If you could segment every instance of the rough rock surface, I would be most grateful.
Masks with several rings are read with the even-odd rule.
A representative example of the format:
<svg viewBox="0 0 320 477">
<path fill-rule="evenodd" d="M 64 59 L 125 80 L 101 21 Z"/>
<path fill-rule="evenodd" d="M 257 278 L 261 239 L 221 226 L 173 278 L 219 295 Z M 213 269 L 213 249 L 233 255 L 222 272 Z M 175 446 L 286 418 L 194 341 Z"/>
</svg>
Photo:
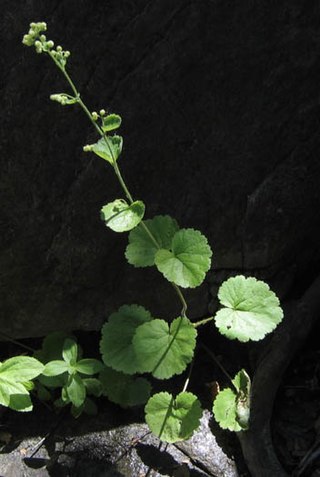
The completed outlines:
<svg viewBox="0 0 320 477">
<path fill-rule="evenodd" d="M 146 202 L 148 218 L 160 213 L 171 213 L 182 226 L 199 228 L 207 235 L 214 251 L 213 267 L 222 271 L 250 270 L 273 280 L 281 292 L 287 291 L 296 277 L 319 265 L 320 206 L 319 115 L 320 38 L 318 32 L 320 8 L 318 3 L 289 0 L 279 2 L 155 0 L 93 2 L 81 0 L 43 2 L 39 0 L 20 1 L 18 13 L 14 2 L 3 0 L 0 30 L 2 44 L 1 65 L 0 155 L 1 159 L 1 250 L 0 254 L 1 306 L 0 329 L 15 337 L 39 336 L 56 329 L 99 329 L 108 314 L 124 302 L 144 305 L 159 316 L 179 313 L 179 304 L 171 289 L 154 270 L 140 270 L 127 266 L 123 254 L 127 239 L 106 229 L 98 216 L 101 206 L 123 194 L 105 162 L 82 153 L 82 145 L 96 138 L 81 111 L 52 104 L 48 99 L 49 94 L 66 90 L 65 83 L 48 60 L 21 45 L 21 39 L 31 21 L 47 20 L 50 38 L 71 50 L 70 72 L 91 109 L 107 108 L 122 115 L 125 146 L 120 162 L 134 196 Z M 201 316 L 207 313 L 209 283 L 191 294 L 191 314 Z"/>
<path fill-rule="evenodd" d="M 81 424 L 77 426 L 73 423 L 72 433 L 64 423 L 43 443 L 43 436 L 26 438 L 16 444 L 15 449 L 10 452 L 5 451 L 0 456 L 0 475 L 4 477 L 15 477 L 19 476 L 30 477 L 135 477 L 148 475 L 152 477 L 168 476 L 179 477 L 239 477 L 234 461 L 225 454 L 217 443 L 209 427 L 210 414 L 205 412 L 201 421 L 201 426 L 190 440 L 174 445 L 166 445 L 150 434 L 145 424 L 132 424 L 106 430 L 90 432 L 90 427 L 94 429 L 95 423 L 101 426 L 101 419 L 105 419 L 105 428 L 110 427 L 111 418 L 103 414 L 90 422 L 86 421 L 81 434 Z"/>
</svg>

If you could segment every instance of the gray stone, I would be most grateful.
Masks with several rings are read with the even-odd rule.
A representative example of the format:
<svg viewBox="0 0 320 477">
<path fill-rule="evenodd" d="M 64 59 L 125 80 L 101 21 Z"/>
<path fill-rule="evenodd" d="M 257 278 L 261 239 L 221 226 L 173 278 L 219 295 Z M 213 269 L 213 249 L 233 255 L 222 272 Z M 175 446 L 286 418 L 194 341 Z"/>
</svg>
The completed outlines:
<svg viewBox="0 0 320 477">
<path fill-rule="evenodd" d="M 228 457 L 219 446 L 209 427 L 210 414 L 205 411 L 201 421 L 201 426 L 190 440 L 174 445 L 162 443 L 155 437 L 151 435 L 145 424 L 132 424 L 100 431 L 88 432 L 87 426 L 81 432 L 81 427 L 77 429 L 77 434 L 65 436 L 66 429 L 61 429 L 50 445 L 40 447 L 38 451 L 34 454 L 42 441 L 40 437 L 25 438 L 13 452 L 0 454 L 0 467 L 1 477 L 45 477 L 50 476 L 69 477 L 132 477 L 145 476 L 149 470 L 151 477 L 169 476 L 182 477 L 237 477 L 238 473 L 234 461 Z M 100 426 L 102 416 L 96 419 Z M 106 420 L 105 429 L 111 426 Z"/>
</svg>

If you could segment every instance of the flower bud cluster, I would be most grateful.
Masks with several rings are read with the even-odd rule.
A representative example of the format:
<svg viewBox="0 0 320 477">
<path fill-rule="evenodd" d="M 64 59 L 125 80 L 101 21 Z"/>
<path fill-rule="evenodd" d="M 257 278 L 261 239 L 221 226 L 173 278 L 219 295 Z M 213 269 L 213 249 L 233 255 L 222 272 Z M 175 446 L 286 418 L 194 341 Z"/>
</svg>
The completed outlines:
<svg viewBox="0 0 320 477">
<path fill-rule="evenodd" d="M 93 121 L 97 121 L 99 118 L 103 118 L 106 114 L 106 111 L 103 109 L 101 109 L 98 114 L 95 110 L 91 114 Z"/>
<path fill-rule="evenodd" d="M 83 151 L 86 152 L 91 152 L 93 149 L 93 145 L 86 145 L 83 147 Z"/>
<path fill-rule="evenodd" d="M 55 60 L 63 67 L 66 65 L 67 61 L 71 54 L 70 51 L 66 50 L 63 50 L 61 46 L 59 44 L 54 51 L 53 49 L 51 52 L 51 53 Z"/>
<path fill-rule="evenodd" d="M 35 23 L 33 22 L 31 23 L 30 24 L 30 28 L 28 33 L 24 35 L 22 42 L 27 46 L 31 46 L 35 45 L 37 50 L 37 45 L 34 44 L 38 41 L 42 32 L 47 30 L 47 26 L 45 22 L 39 22 Z M 42 36 L 46 36 L 42 35 L 41 36 Z"/>
<path fill-rule="evenodd" d="M 37 53 L 49 52 L 55 60 L 60 66 L 64 68 L 70 55 L 70 51 L 64 51 L 60 45 L 53 49 L 55 43 L 51 40 L 47 40 L 46 36 L 42 32 L 47 30 L 47 26 L 45 22 L 41 22 L 35 23 L 34 22 L 30 24 L 30 28 L 28 34 L 24 35 L 22 42 L 29 47 L 34 45 Z"/>
<path fill-rule="evenodd" d="M 60 103 L 61 105 L 65 105 L 69 104 L 69 99 L 67 95 L 63 94 L 51 94 L 50 97 L 51 100 Z"/>
</svg>

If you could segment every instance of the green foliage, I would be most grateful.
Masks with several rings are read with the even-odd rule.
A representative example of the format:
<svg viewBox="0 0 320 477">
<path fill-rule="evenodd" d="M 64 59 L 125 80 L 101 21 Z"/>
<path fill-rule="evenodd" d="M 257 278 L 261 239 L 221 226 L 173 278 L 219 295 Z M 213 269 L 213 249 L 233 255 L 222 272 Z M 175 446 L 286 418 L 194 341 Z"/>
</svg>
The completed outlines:
<svg viewBox="0 0 320 477">
<path fill-rule="evenodd" d="M 81 375 L 93 375 L 98 373 L 103 369 L 103 365 L 99 360 L 89 358 L 79 359 L 79 348 L 75 340 L 68 338 L 64 340 L 62 348 L 62 359 L 49 361 L 44 368 L 42 374 L 47 377 L 56 377 L 63 374 L 62 382 L 56 383 L 62 388 L 61 393 L 61 400 L 55 403 L 60 406 L 72 403 L 72 415 L 80 415 L 85 408 L 87 390 L 93 394 L 99 394 L 98 388 L 100 388 L 96 378 L 86 379 Z M 42 383 L 42 387 L 39 392 L 44 392 Z M 58 387 L 54 385 L 50 387 Z M 101 386 L 100 391 L 101 394 Z"/>
<path fill-rule="evenodd" d="M 196 342 L 196 330 L 187 318 L 180 317 L 171 322 L 170 328 L 165 320 L 155 319 L 138 327 L 133 338 L 133 346 L 136 354 L 140 372 L 150 372 L 155 377 L 159 379 L 167 379 L 175 375 L 183 372 L 192 359 Z"/>
<path fill-rule="evenodd" d="M 213 404 L 213 412 L 216 420 L 223 429 L 227 429 L 238 432 L 239 431 L 248 429 L 249 425 L 250 409 L 250 404 L 251 382 L 249 377 L 245 370 L 240 370 L 232 381 L 235 389 L 227 388 L 219 392 Z"/>
<path fill-rule="evenodd" d="M 283 312 L 279 305 L 279 301 L 275 294 L 270 290 L 268 284 L 251 277 L 237 276 L 229 279 L 223 283 L 219 290 L 218 297 L 221 303 L 225 307 L 217 312 L 215 319 L 216 325 L 221 333 L 231 339 L 237 338 L 240 341 L 245 342 L 249 340 L 257 341 L 262 339 L 268 333 L 274 330 L 281 321 L 283 317 Z"/>
<path fill-rule="evenodd" d="M 144 215 L 145 211 L 145 207 L 143 201 L 136 201 L 129 205 L 125 200 L 121 199 L 116 199 L 116 200 L 104 206 L 101 210 L 101 216 L 107 226 L 116 232 L 122 232 L 129 231 L 136 227 L 141 221 Z"/>
<path fill-rule="evenodd" d="M 196 287 L 202 283 L 206 274 L 210 267 L 212 252 L 205 237 L 199 231 L 191 229 L 180 229 L 173 237 L 170 249 L 172 250 L 161 249 L 156 252 L 155 259 L 155 263 L 159 271 L 170 281 L 184 288 L 190 287 L 191 288 Z"/>
<path fill-rule="evenodd" d="M 183 390 L 176 398 L 164 391 L 149 398 L 152 385 L 144 378 L 132 375 L 138 373 L 151 373 L 155 378 L 164 380 L 183 372 L 192 361 L 196 344 L 197 333 L 195 328 L 210 321 L 213 317 L 203 319 L 192 324 L 187 317 L 187 303 L 180 288 L 193 288 L 202 284 L 210 268 L 212 252 L 205 236 L 195 229 L 180 229 L 175 219 L 165 214 L 143 221 L 146 207 L 142 201 L 134 200 L 122 177 L 117 161 L 122 151 L 123 140 L 121 136 L 109 134 L 121 126 L 121 117 L 116 114 L 107 114 L 105 110 L 90 113 L 66 69 L 67 60 L 71 53 L 57 46 L 42 33 L 47 29 L 45 22 L 30 23 L 30 31 L 22 38 L 25 45 L 34 46 L 37 52 L 47 54 L 62 73 L 69 85 L 73 94 L 63 93 L 52 94 L 50 98 L 62 105 L 76 105 L 82 109 L 100 136 L 96 143 L 84 146 L 84 151 L 91 152 L 102 158 L 112 166 L 126 199 L 117 199 L 105 205 L 100 212 L 107 227 L 116 232 L 130 232 L 125 255 L 129 263 L 136 267 L 155 266 L 172 285 L 181 304 L 181 316 L 173 320 L 154 319 L 146 309 L 137 305 L 124 305 L 111 315 L 108 322 L 103 326 L 100 349 L 105 366 L 96 359 L 82 358 L 81 349 L 73 338 L 64 334 L 54 334 L 45 339 L 41 350 L 35 353 L 35 358 L 19 357 L 9 359 L 0 365 L 0 403 L 18 410 L 30 410 L 32 405 L 28 391 L 34 390 L 43 399 L 51 399 L 55 392 L 55 388 L 61 388 L 61 396 L 54 401 L 57 407 L 71 405 L 71 413 L 77 418 L 82 412 L 96 413 L 96 405 L 87 395 L 98 397 L 102 394 L 124 407 L 147 403 L 145 409 L 147 423 L 154 434 L 169 443 L 189 438 L 198 426 L 202 411 L 197 397 L 186 391 L 190 375 L 186 380 Z M 218 311 L 214 319 L 219 331 L 228 338 L 242 341 L 259 340 L 276 328 L 283 316 L 278 299 L 265 283 L 250 277 L 239 276 L 228 279 L 220 288 L 218 296 L 223 308 Z M 238 431 L 248 429 L 250 406 L 250 378 L 242 369 L 232 381 L 233 387 L 222 390 L 215 399 L 212 411 L 222 428 Z"/>
<path fill-rule="evenodd" d="M 140 364 L 137 359 L 136 352 L 133 346 L 132 341 L 137 328 L 152 319 L 151 314 L 141 306 L 135 305 L 124 305 L 115 313 L 111 315 L 108 322 L 102 327 L 102 338 L 100 344 L 100 350 L 104 363 L 109 367 L 127 374 L 133 374 L 140 371 Z"/>
<path fill-rule="evenodd" d="M 122 120 L 120 116 L 116 114 L 110 114 L 105 117 L 102 118 L 102 128 L 103 132 L 109 132 L 119 128 L 121 124 Z"/>
<path fill-rule="evenodd" d="M 149 400 L 145 408 L 146 417 L 146 421 L 151 431 L 158 437 L 165 442 L 172 443 L 187 439 L 192 436 L 193 432 L 199 427 L 199 422 L 202 415 L 202 411 L 200 403 L 196 396 L 189 392 L 182 392 L 175 398 L 170 394 L 166 392 L 162 392 L 152 396 Z"/>
<path fill-rule="evenodd" d="M 112 136 L 105 136 L 100 139 L 94 144 L 85 146 L 84 151 L 89 152 L 91 151 L 108 162 L 112 165 L 116 162 L 120 155 L 122 150 L 123 142 L 122 136 L 114 135 Z"/>
<path fill-rule="evenodd" d="M 145 404 L 150 396 L 151 389 L 151 385 L 147 379 L 139 377 L 135 378 L 133 376 L 122 373 L 109 368 L 104 368 L 100 374 L 99 379 L 102 385 L 102 394 L 108 397 L 109 400 L 124 407 L 124 408 L 134 406 Z"/>
<path fill-rule="evenodd" d="M 165 216 L 160 215 L 153 218 L 154 219 L 145 220 L 144 223 L 150 233 L 141 225 L 131 231 L 129 235 L 129 242 L 125 254 L 128 262 L 136 267 L 142 267 L 153 266 L 155 263 L 155 255 L 159 248 L 166 249 L 170 249 L 173 236 L 180 229 L 176 221 L 176 220 L 167 215 Z"/>
<path fill-rule="evenodd" d="M 38 376 L 43 371 L 44 365 L 34 358 L 25 356 L 16 356 L 9 359 L 0 364 L 0 404 L 2 405 L 18 411 L 32 411 L 32 404 L 29 393 L 30 385 L 28 382 Z"/>
</svg>

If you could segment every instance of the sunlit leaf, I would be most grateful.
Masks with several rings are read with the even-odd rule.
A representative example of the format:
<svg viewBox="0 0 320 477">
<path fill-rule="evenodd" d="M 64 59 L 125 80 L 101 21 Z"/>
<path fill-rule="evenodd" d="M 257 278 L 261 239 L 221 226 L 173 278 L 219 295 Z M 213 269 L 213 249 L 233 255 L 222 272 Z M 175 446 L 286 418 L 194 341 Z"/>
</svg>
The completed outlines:
<svg viewBox="0 0 320 477">
<path fill-rule="evenodd" d="M 116 200 L 104 206 L 101 210 L 101 218 L 109 228 L 116 232 L 123 232 L 131 230 L 137 226 L 141 221 L 144 215 L 145 211 L 145 207 L 143 201 L 136 201 L 129 205 L 125 200 L 121 199 L 116 199 Z"/>
<path fill-rule="evenodd" d="M 151 372 L 154 377 L 161 379 L 167 379 L 175 374 L 179 374 L 183 372 L 191 361 L 193 356 L 196 340 L 197 333 L 194 327 L 187 318 L 183 318 L 179 317 L 172 322 L 169 328 L 167 321 L 156 319 L 148 322 L 138 327 L 133 338 L 133 344 L 139 365 L 140 372 Z"/>
<path fill-rule="evenodd" d="M 194 288 L 202 283 L 208 270 L 210 269 L 212 253 L 207 241 L 206 237 L 196 230 L 190 229 L 180 229 L 173 237 L 171 245 L 171 250 L 161 249 L 156 252 L 155 259 L 155 263 L 159 271 L 164 275 L 167 280 L 185 288 L 189 287 Z"/>
<path fill-rule="evenodd" d="M 240 275 L 229 279 L 220 286 L 218 297 L 221 303 L 225 307 L 218 311 L 215 317 L 215 323 L 221 333 L 231 339 L 237 339 L 243 342 L 250 340 L 257 341 L 263 339 L 267 333 L 273 331 L 283 318 L 283 312 L 280 306 L 277 296 L 272 292 L 267 284 L 252 277 L 246 278 Z"/>
<path fill-rule="evenodd" d="M 159 215 L 150 220 L 145 220 L 144 224 L 153 236 L 156 241 L 156 244 L 150 236 L 143 225 L 141 224 L 130 232 L 129 237 L 129 242 L 125 254 L 128 262 L 136 267 L 145 267 L 154 265 L 155 255 L 159 247 L 163 249 L 170 249 L 172 238 L 179 228 L 176 220 L 167 215 L 163 216 Z"/>
<path fill-rule="evenodd" d="M 124 305 L 115 313 L 111 315 L 108 322 L 102 327 L 102 338 L 100 342 L 100 349 L 104 363 L 108 366 L 118 371 L 121 371 L 127 374 L 133 374 L 139 371 L 140 364 L 138 363 L 135 351 L 132 344 L 132 340 L 137 328 L 152 319 L 150 312 L 138 305 Z"/>
<path fill-rule="evenodd" d="M 146 421 L 151 431 L 163 441 L 172 443 L 190 438 L 195 430 L 199 427 L 200 419 L 202 415 L 202 411 L 200 403 L 196 396 L 189 392 L 182 392 L 175 398 L 170 394 L 166 392 L 161 392 L 151 397 L 148 402 L 145 408 L 146 417 Z"/>
</svg>

